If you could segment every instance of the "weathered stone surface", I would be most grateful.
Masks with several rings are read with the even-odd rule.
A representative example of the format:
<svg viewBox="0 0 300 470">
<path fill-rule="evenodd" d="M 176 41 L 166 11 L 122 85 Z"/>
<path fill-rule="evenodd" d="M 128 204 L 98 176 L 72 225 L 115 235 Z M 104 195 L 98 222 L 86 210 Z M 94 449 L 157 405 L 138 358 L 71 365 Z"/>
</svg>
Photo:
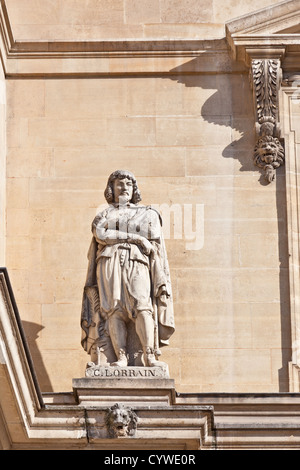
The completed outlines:
<svg viewBox="0 0 300 470">
<path fill-rule="evenodd" d="M 2 244 L 18 304 L 38 367 L 38 374 L 44 390 L 64 391 L 69 389 L 72 377 L 82 375 L 86 365 L 86 354 L 78 349 L 80 326 L 76 332 L 86 268 L 86 253 L 90 240 L 90 222 L 101 208 L 107 175 L 117 168 L 128 168 L 134 173 L 143 189 L 143 204 L 179 205 L 184 217 L 184 205 L 191 204 L 194 228 L 196 204 L 204 208 L 203 241 L 199 250 L 187 250 L 183 216 L 181 238 L 175 238 L 176 221 L 171 213 L 168 239 L 166 245 L 171 271 L 177 329 L 161 359 L 167 362 L 178 391 L 192 392 L 207 391 L 287 391 L 289 386 L 287 360 L 290 341 L 289 303 L 300 297 L 289 287 L 288 270 L 297 287 L 297 216 L 294 209 L 297 205 L 297 165 L 277 168 L 277 184 L 263 186 L 252 158 L 255 141 L 253 100 L 249 79 L 249 40 L 255 49 L 267 43 L 274 59 L 274 46 L 289 44 L 281 64 L 284 70 L 298 67 L 297 37 L 288 34 L 298 21 L 296 3 L 265 0 L 252 2 L 212 1 L 208 11 L 200 2 L 189 1 L 172 10 L 170 1 L 142 1 L 128 0 L 106 3 L 99 12 L 93 0 L 85 11 L 73 1 L 29 1 L 26 9 L 20 0 L 7 0 L 7 7 L 16 43 L 8 58 L 2 45 L 7 100 L 6 143 L 6 186 L 1 186 L 1 204 L 6 206 L 6 219 L 0 227 L 8 230 Z M 287 152 L 292 153 L 297 106 L 294 99 L 282 109 Z M 285 177 L 289 177 L 290 225 L 287 243 Z M 57 360 L 58 350 L 64 362 L 64 375 Z M 247 360 L 248 376 L 240 364 Z M 287 33 L 277 34 L 277 26 Z M 290 269 L 289 252 L 294 257 Z M 264 9 L 253 15 L 255 8 Z M 232 18 L 252 13 L 237 20 Z M 295 139 L 300 141 L 296 128 Z"/>
<path fill-rule="evenodd" d="M 130 367 L 117 367 L 101 366 L 94 365 L 96 366 L 87 367 L 85 375 L 86 377 L 105 378 L 130 378 L 141 379 L 148 378 L 146 379 L 165 378 L 169 378 L 169 374 L 167 364 L 163 367 L 138 367 L 134 366 Z"/>
<path fill-rule="evenodd" d="M 78 403 L 85 406 L 104 406 L 119 403 L 135 406 L 146 405 L 154 408 L 161 405 L 166 406 L 172 405 L 176 402 L 174 380 L 169 378 L 148 376 L 146 368 L 139 368 L 144 375 L 143 377 L 130 377 L 121 375 L 122 371 L 120 369 L 120 376 L 114 375 L 114 371 L 110 370 L 112 376 L 100 376 L 77 378 L 72 380 L 74 395 Z"/>
</svg>

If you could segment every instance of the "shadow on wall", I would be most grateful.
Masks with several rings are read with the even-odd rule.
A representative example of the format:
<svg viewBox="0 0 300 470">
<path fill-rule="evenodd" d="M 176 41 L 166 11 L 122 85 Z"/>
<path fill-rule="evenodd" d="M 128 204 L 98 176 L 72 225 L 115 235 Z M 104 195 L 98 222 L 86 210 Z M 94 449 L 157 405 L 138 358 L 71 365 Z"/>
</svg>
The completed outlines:
<svg viewBox="0 0 300 470">
<path fill-rule="evenodd" d="M 263 173 L 253 162 L 253 154 L 255 143 L 255 118 L 252 97 L 252 92 L 247 69 L 235 73 L 229 68 L 223 74 L 231 74 L 230 80 L 222 82 L 221 75 L 212 73 L 208 75 L 204 74 L 201 65 L 202 57 L 193 60 L 171 70 L 174 75 L 167 77 L 189 87 L 198 87 L 204 89 L 216 90 L 203 104 L 199 102 L 199 114 L 204 120 L 217 126 L 228 126 L 232 129 L 231 142 L 222 151 L 222 157 L 237 159 L 240 164 L 239 172 L 251 172 L 258 175 L 258 183 L 262 186 L 268 186 Z M 289 392 L 288 364 L 291 359 L 291 323 L 290 312 L 288 251 L 286 198 L 285 167 L 281 166 L 276 172 L 276 181 L 270 184 L 276 185 L 276 203 L 278 227 L 278 257 L 280 292 L 281 349 L 281 358 L 282 366 L 278 371 L 279 392 Z M 276 350 L 271 350 L 271 354 L 277 354 Z M 219 119 L 223 116 L 229 119 Z"/>
<path fill-rule="evenodd" d="M 35 371 L 40 389 L 44 392 L 52 392 L 53 388 L 40 352 L 37 344 L 37 340 L 41 331 L 44 327 L 36 323 L 26 321 L 22 321 L 27 341 L 34 366 Z"/>
<path fill-rule="evenodd" d="M 255 122 L 254 111 L 250 81 L 248 77 L 248 69 L 243 69 L 242 65 L 238 72 L 234 71 L 230 61 L 226 64 L 222 73 L 203 73 L 201 65 L 202 58 L 199 57 L 180 66 L 170 70 L 170 74 L 175 74 L 169 78 L 188 87 L 198 87 L 202 89 L 217 90 L 201 106 L 199 102 L 199 113 L 206 122 L 219 126 L 224 126 L 229 127 L 232 131 L 232 141 L 222 150 L 222 156 L 225 158 L 237 159 L 240 164 L 239 172 L 244 172 L 248 171 L 257 172 L 259 181 L 262 186 L 268 185 L 261 170 L 253 164 L 253 151 L 255 144 Z M 284 175 L 284 170 L 281 166 L 276 172 L 278 176 Z M 226 75 L 230 76 L 230 80 L 222 80 Z M 249 115 L 253 117 L 249 121 Z"/>
</svg>

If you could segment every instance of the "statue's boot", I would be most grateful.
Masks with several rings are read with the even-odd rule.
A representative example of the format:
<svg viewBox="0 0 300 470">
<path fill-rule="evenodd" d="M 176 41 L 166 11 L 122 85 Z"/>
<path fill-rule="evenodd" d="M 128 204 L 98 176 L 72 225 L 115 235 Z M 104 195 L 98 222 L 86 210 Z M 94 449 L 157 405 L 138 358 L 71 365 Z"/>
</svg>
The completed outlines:
<svg viewBox="0 0 300 470">
<path fill-rule="evenodd" d="M 118 357 L 118 360 L 115 362 L 111 363 L 111 366 L 124 367 L 126 367 L 128 365 L 128 361 L 126 353 L 124 350 L 120 349 Z"/>
<path fill-rule="evenodd" d="M 145 365 L 151 367 L 157 366 L 161 365 L 161 361 L 160 363 L 156 358 L 152 348 L 150 347 L 146 347 L 144 350 L 144 357 Z"/>
</svg>

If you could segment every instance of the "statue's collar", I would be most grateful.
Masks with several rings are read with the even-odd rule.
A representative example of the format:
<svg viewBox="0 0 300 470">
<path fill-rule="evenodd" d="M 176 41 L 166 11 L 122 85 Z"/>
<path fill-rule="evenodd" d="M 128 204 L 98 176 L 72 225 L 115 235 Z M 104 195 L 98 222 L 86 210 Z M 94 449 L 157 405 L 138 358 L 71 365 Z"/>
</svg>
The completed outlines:
<svg viewBox="0 0 300 470">
<path fill-rule="evenodd" d="M 113 203 L 112 205 L 113 207 L 119 209 L 123 209 L 129 207 L 136 207 L 136 205 L 132 203 L 129 202 L 125 204 Z"/>
</svg>

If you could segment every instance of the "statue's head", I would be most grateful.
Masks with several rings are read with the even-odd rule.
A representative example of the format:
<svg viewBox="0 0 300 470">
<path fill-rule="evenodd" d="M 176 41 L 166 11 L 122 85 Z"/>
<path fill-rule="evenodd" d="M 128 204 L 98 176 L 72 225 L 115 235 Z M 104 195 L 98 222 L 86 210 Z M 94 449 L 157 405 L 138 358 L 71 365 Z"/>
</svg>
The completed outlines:
<svg viewBox="0 0 300 470">
<path fill-rule="evenodd" d="M 135 177 L 130 171 L 126 170 L 117 170 L 109 176 L 106 188 L 104 194 L 106 200 L 109 204 L 122 202 L 120 200 L 121 198 L 123 202 L 130 202 L 136 204 L 141 201 L 141 195 L 137 185 L 137 182 Z"/>
</svg>

